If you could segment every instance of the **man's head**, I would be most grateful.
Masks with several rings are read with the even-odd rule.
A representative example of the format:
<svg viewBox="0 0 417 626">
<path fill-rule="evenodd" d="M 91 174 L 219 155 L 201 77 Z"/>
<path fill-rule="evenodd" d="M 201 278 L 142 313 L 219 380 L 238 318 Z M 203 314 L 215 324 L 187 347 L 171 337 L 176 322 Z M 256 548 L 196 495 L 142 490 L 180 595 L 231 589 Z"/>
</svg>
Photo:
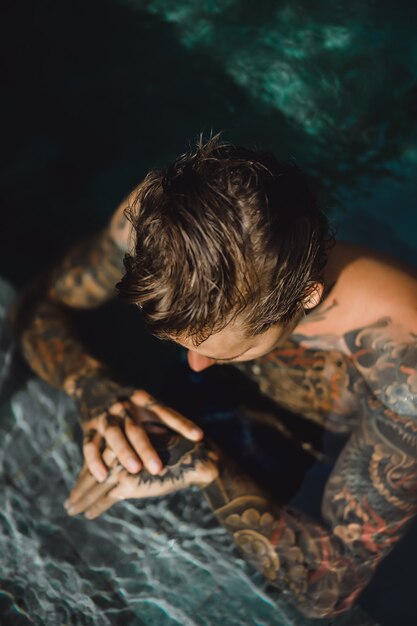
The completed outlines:
<svg viewBox="0 0 417 626">
<path fill-rule="evenodd" d="M 200 139 L 195 150 L 181 156 L 165 169 L 151 171 L 140 186 L 128 212 L 135 234 L 135 248 L 125 259 L 126 274 L 118 286 L 120 296 L 126 301 L 140 306 L 151 332 L 160 337 L 172 339 L 191 349 L 192 353 L 209 358 L 205 365 L 231 357 L 242 360 L 254 358 L 274 347 L 300 320 L 305 310 L 317 304 L 321 295 L 326 255 L 331 239 L 326 218 L 320 210 L 301 172 L 295 165 L 277 161 L 273 155 L 221 142 L 217 135 L 205 143 Z M 191 365 L 200 370 L 203 362 L 195 363 L 191 354 Z"/>
</svg>

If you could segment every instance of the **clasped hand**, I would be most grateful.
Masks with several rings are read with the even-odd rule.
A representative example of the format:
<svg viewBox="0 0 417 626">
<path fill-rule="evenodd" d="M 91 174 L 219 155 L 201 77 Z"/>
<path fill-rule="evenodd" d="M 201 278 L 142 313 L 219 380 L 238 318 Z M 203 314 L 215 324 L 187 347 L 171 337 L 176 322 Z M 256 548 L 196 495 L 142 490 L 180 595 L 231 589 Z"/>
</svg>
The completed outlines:
<svg viewBox="0 0 417 626">
<path fill-rule="evenodd" d="M 144 498 L 164 495 L 194 485 L 204 487 L 218 476 L 218 453 L 200 443 L 190 441 L 171 430 L 159 422 L 147 421 L 146 426 L 151 445 L 156 449 L 164 463 L 162 471 L 157 475 L 150 474 L 146 468 L 135 474 L 128 473 L 110 446 L 103 451 L 103 460 L 108 470 L 107 478 L 99 483 L 89 470 L 87 463 L 85 463 L 74 488 L 65 504 L 69 515 L 83 514 L 90 519 L 96 518 L 118 501 L 133 498 Z"/>
<path fill-rule="evenodd" d="M 150 440 L 144 425 L 150 418 L 160 422 L 191 441 L 200 441 L 204 434 L 194 423 L 173 409 L 165 406 L 155 399 L 146 391 L 122 386 L 101 373 L 101 371 L 93 371 L 86 374 L 81 373 L 67 380 L 66 391 L 77 402 L 83 434 L 83 451 L 86 464 L 91 473 L 100 482 L 107 478 L 107 467 L 102 458 L 101 451 L 104 443 L 112 450 L 121 464 L 128 472 L 136 473 L 144 467 L 152 474 L 158 474 L 162 469 L 163 465 Z"/>
</svg>

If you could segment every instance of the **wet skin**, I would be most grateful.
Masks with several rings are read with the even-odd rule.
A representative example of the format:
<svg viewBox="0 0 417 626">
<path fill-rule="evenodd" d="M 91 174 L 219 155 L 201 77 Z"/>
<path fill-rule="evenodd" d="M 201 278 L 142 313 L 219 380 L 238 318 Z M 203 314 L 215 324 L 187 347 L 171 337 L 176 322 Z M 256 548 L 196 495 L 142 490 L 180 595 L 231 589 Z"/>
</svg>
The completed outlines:
<svg viewBox="0 0 417 626">
<path fill-rule="evenodd" d="M 69 308 L 95 306 L 110 296 L 121 272 L 126 227 L 120 208 L 108 229 L 93 240 L 73 250 L 47 280 L 38 299 L 29 298 L 33 308 L 21 328 L 22 346 L 28 362 L 41 377 L 70 394 L 79 406 L 85 437 L 85 466 L 67 504 L 70 512 L 95 517 L 123 498 L 156 496 L 193 485 L 200 485 L 215 514 L 250 561 L 306 615 L 313 617 L 333 616 L 349 607 L 370 579 L 378 563 L 401 537 L 417 509 L 417 277 L 381 256 L 346 245 L 338 245 L 330 257 L 324 286 L 332 287 L 318 307 L 316 301 L 305 302 L 307 315 L 292 330 L 275 326 L 263 336 L 247 338 L 237 324 L 195 347 L 185 339 L 179 342 L 189 349 L 189 364 L 197 372 L 215 363 L 234 362 L 257 382 L 262 392 L 279 404 L 332 431 L 350 434 L 327 483 L 322 503 L 323 522 L 310 519 L 298 511 L 273 501 L 220 451 L 190 435 L 193 425 L 173 410 L 155 403 L 146 391 L 117 388 L 102 365 L 86 355 L 70 324 Z M 164 461 L 164 468 L 152 474 L 150 462 L 157 448 Z M 143 470 L 130 474 L 127 459 L 132 455 Z M 99 442 L 106 439 L 105 464 L 98 457 Z M 96 484 L 100 466 L 108 476 L 102 484 Z"/>
</svg>

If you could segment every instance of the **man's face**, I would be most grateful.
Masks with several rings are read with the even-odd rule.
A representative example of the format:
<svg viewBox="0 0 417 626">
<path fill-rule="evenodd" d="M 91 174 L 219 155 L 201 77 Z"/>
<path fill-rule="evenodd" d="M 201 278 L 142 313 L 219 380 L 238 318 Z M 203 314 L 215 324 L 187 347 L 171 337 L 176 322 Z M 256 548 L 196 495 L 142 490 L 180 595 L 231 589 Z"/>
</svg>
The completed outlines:
<svg viewBox="0 0 417 626">
<path fill-rule="evenodd" d="M 242 328 L 237 322 L 231 323 L 222 330 L 210 336 L 196 348 L 190 338 L 177 340 L 179 344 L 188 349 L 188 361 L 190 368 L 197 372 L 201 371 L 215 364 L 223 364 L 253 360 L 268 353 L 284 342 L 294 329 L 297 321 L 286 327 L 278 324 L 271 327 L 264 333 L 249 337 L 245 336 Z"/>
<path fill-rule="evenodd" d="M 303 302 L 304 311 L 290 323 L 285 326 L 278 324 L 271 327 L 264 333 L 248 337 L 244 332 L 242 323 L 237 320 L 227 325 L 222 331 L 212 334 L 196 348 L 190 338 L 175 338 L 176 342 L 188 349 L 188 363 L 194 371 L 199 372 L 217 363 L 222 364 L 253 360 L 270 352 L 285 342 L 303 318 L 307 311 L 317 306 L 321 302 L 325 284 L 317 282 L 313 286 Z"/>
</svg>

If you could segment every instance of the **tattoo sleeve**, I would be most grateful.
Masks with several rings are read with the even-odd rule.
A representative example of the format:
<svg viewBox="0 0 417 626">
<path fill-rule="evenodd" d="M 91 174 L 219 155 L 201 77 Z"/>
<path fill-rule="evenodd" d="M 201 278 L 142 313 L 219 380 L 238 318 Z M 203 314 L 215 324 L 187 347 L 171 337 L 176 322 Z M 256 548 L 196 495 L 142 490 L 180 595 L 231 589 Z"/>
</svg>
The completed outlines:
<svg viewBox="0 0 417 626">
<path fill-rule="evenodd" d="M 403 329 L 396 326 L 390 318 L 382 318 L 372 325 L 351 331 L 345 335 L 344 339 L 352 360 L 374 394 L 385 405 L 397 413 L 417 417 L 417 335 L 410 333 L 405 333 Z"/>
<path fill-rule="evenodd" d="M 235 363 L 239 370 L 257 383 L 261 392 L 270 399 L 294 413 L 301 415 L 327 430 L 338 433 L 350 433 L 358 422 L 358 406 L 355 386 L 360 377 L 354 366 L 339 349 L 311 349 L 299 344 L 296 339 L 289 339 L 282 346 L 268 354 L 251 362 Z"/>
<path fill-rule="evenodd" d="M 101 305 L 115 295 L 115 285 L 120 279 L 122 274 L 124 254 L 111 237 L 109 229 L 105 230 L 88 240 L 79 244 L 65 256 L 62 262 L 52 274 L 49 289 L 49 296 L 54 300 L 75 308 L 91 308 Z"/>
<path fill-rule="evenodd" d="M 112 240 L 108 228 L 101 233 L 88 241 L 82 243 L 69 252 L 58 267 L 47 275 L 36 280 L 26 288 L 17 302 L 12 313 L 12 321 L 19 336 L 24 357 L 32 369 L 43 379 L 56 388 L 62 389 L 79 401 L 82 408 L 85 395 L 94 396 L 96 401 L 103 406 L 126 394 L 127 390 L 120 393 L 118 386 L 106 377 L 105 367 L 95 359 L 88 355 L 71 322 L 70 308 L 87 308 L 99 305 L 113 296 L 115 284 L 121 275 L 123 254 Z"/>
<path fill-rule="evenodd" d="M 369 414 L 347 443 L 328 481 L 322 505 L 323 521 L 316 521 L 289 507 L 275 505 L 251 479 L 229 464 L 221 466 L 219 477 L 204 490 L 207 499 L 218 519 L 232 535 L 234 540 L 245 556 L 265 577 L 268 582 L 279 589 L 308 617 L 323 617 L 336 615 L 348 609 L 369 581 L 378 563 L 401 537 L 409 520 L 417 511 L 417 425 L 415 421 L 394 415 L 377 401 L 369 398 Z"/>
<path fill-rule="evenodd" d="M 278 506 L 249 478 L 232 465 L 221 464 L 219 477 L 205 489 L 205 494 L 215 513 L 249 561 L 305 615 L 316 618 L 336 615 L 348 609 L 369 581 L 377 565 L 404 533 L 410 520 L 417 512 L 417 381 L 416 363 L 417 347 L 415 337 L 410 335 L 406 342 L 395 341 L 388 332 L 390 323 L 386 321 L 348 333 L 344 338 L 351 351 L 352 359 L 361 374 L 353 386 L 360 418 L 341 453 L 327 482 L 322 504 L 322 519 L 314 520 L 288 506 Z"/>
</svg>

